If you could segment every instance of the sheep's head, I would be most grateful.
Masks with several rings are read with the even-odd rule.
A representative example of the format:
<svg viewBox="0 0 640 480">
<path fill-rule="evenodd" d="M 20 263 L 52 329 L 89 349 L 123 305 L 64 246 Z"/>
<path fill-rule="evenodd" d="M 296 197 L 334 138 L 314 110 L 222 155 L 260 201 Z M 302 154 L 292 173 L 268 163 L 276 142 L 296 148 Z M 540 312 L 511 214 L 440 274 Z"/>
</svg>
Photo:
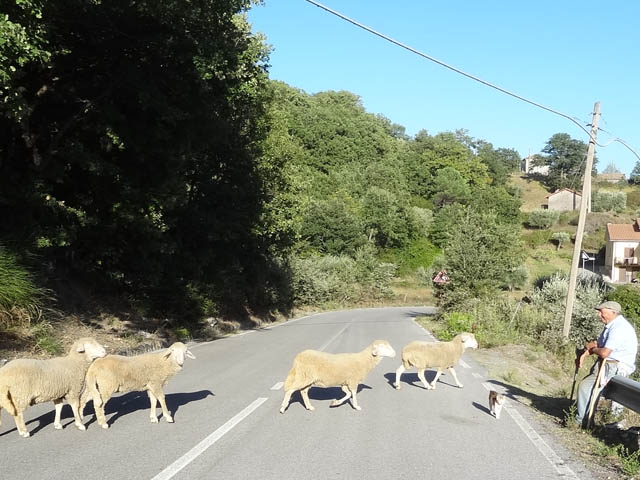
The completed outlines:
<svg viewBox="0 0 640 480">
<path fill-rule="evenodd" d="M 195 356 L 190 352 L 185 344 L 181 342 L 176 342 L 170 346 L 165 355 L 165 359 L 170 357 L 180 366 L 184 365 L 185 356 L 192 359 L 195 359 Z"/>
<path fill-rule="evenodd" d="M 385 340 L 377 340 L 372 343 L 372 355 L 380 357 L 391 357 L 391 358 L 395 357 L 396 353 L 390 344 Z"/>
<path fill-rule="evenodd" d="M 94 339 L 89 337 L 85 338 L 82 338 L 75 342 L 71 350 L 73 352 L 84 354 L 88 361 L 93 361 L 94 359 L 103 357 L 107 354 L 105 348 Z"/>
<path fill-rule="evenodd" d="M 460 338 L 464 349 L 468 348 L 472 348 L 476 349 L 478 348 L 478 344 L 474 334 L 465 332 L 460 334 Z"/>
</svg>

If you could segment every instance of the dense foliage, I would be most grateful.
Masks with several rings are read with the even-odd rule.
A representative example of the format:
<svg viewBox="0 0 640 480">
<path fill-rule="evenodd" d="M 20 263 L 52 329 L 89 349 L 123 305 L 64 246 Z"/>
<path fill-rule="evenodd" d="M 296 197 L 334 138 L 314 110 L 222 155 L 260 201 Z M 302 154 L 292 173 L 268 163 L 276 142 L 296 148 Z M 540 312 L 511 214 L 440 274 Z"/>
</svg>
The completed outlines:
<svg viewBox="0 0 640 480">
<path fill-rule="evenodd" d="M 39 261 L 42 278 L 84 282 L 95 292 L 107 292 L 128 298 L 145 311 L 189 318 L 246 311 L 259 314 L 303 304 L 379 299 L 390 294 L 391 277 L 447 267 L 452 277 L 448 292 L 510 288 L 526 279 L 519 236 L 520 194 L 506 184 L 507 176 L 521 163 L 518 153 L 472 137 L 464 130 L 431 135 L 424 130 L 412 137 L 383 116 L 368 113 L 357 95 L 342 90 L 310 94 L 266 78 L 268 52 L 261 37 L 252 34 L 243 14 L 252 0 L 210 0 L 187 6 L 178 2 L 148 3 L 25 0 L 6 2 L 0 8 L 0 86 L 3 92 L 0 117 L 0 238 L 9 248 Z"/>
</svg>

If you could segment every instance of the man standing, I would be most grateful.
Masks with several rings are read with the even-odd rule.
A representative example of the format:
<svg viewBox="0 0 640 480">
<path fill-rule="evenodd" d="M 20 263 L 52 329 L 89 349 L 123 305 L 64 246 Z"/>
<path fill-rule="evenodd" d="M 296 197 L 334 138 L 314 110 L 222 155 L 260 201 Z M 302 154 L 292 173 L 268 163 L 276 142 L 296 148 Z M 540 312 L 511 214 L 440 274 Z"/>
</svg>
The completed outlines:
<svg viewBox="0 0 640 480">
<path fill-rule="evenodd" d="M 614 360 L 618 362 L 608 362 L 605 366 L 604 378 L 602 386 L 611 378 L 616 375 L 629 376 L 635 369 L 637 350 L 637 336 L 634 328 L 621 314 L 621 307 L 619 303 L 612 301 L 607 301 L 596 307 L 600 319 L 605 325 L 603 330 L 598 339 L 587 343 L 584 351 L 576 360 L 577 367 L 581 367 L 586 357 L 595 353 L 599 358 L 591 370 L 590 374 L 581 381 L 578 387 L 576 421 L 582 425 L 591 394 L 602 359 Z M 622 406 L 614 402 L 612 406 L 612 413 L 619 416 L 622 412 Z M 601 390 L 593 393 L 598 396 Z"/>
</svg>

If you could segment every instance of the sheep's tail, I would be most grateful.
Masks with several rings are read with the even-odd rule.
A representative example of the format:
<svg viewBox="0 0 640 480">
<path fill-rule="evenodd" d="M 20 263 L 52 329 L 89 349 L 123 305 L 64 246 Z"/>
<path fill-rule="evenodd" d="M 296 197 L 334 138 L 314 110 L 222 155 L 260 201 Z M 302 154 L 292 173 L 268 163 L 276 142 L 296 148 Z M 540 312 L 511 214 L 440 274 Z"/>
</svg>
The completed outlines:
<svg viewBox="0 0 640 480">
<path fill-rule="evenodd" d="M 17 410 L 13 402 L 11 394 L 8 385 L 4 384 L 0 384 L 0 414 L 3 407 L 13 416 L 17 416 Z"/>
<path fill-rule="evenodd" d="M 291 389 L 296 387 L 296 370 L 295 363 L 294 365 L 291 369 L 284 383 L 284 390 L 285 392 Z"/>
<path fill-rule="evenodd" d="M 97 379 L 91 370 L 87 374 L 85 381 L 84 389 L 81 396 L 81 410 L 83 411 L 86 404 L 89 400 L 93 400 L 94 404 L 94 408 L 102 405 L 102 399 L 99 390 Z"/>
</svg>

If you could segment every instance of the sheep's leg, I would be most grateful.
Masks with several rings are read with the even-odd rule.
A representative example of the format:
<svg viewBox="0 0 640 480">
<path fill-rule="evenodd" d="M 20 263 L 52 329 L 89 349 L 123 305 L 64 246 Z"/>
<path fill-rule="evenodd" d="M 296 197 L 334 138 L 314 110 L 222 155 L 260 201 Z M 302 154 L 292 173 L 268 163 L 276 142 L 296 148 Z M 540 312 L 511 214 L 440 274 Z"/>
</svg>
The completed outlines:
<svg viewBox="0 0 640 480">
<path fill-rule="evenodd" d="M 156 398 L 150 390 L 147 390 L 147 393 L 150 400 L 150 421 L 153 423 L 158 423 L 158 419 L 156 413 L 157 400 Z"/>
<path fill-rule="evenodd" d="M 333 407 L 339 406 L 351 397 L 351 392 L 347 386 L 342 386 L 341 388 L 342 390 L 345 394 L 345 396 L 340 399 L 336 399 L 332 402 L 330 406 Z"/>
<path fill-rule="evenodd" d="M 422 383 L 426 390 L 427 389 L 432 389 L 435 387 L 433 387 L 427 382 L 425 377 L 424 375 L 425 369 L 418 369 L 418 376 Z"/>
<path fill-rule="evenodd" d="M 56 399 L 58 400 L 54 400 L 55 412 L 54 428 L 59 430 L 63 428 L 61 422 L 61 412 L 63 405 L 63 400 L 61 399 Z"/>
<path fill-rule="evenodd" d="M 296 391 L 293 389 L 285 391 L 285 395 L 282 403 L 280 409 L 280 413 L 283 414 L 289 404 L 291 395 Z"/>
<path fill-rule="evenodd" d="M 354 389 L 350 387 L 352 402 L 353 407 L 360 412 L 361 408 L 359 405 L 358 406 L 356 394 L 357 392 L 357 384 Z"/>
<path fill-rule="evenodd" d="M 163 414 L 163 416 L 168 423 L 173 423 L 174 419 L 173 418 L 168 410 L 166 403 L 164 394 L 161 387 L 159 388 L 154 388 L 149 390 L 157 399 L 160 403 Z M 155 411 L 155 402 L 151 401 L 153 405 Z"/>
<path fill-rule="evenodd" d="M 97 402 L 95 397 L 94 400 L 94 408 L 97 421 L 100 426 L 104 429 L 108 429 L 109 426 L 106 420 L 104 408 L 105 408 L 106 401 L 103 402 L 100 398 Z"/>
<path fill-rule="evenodd" d="M 455 371 L 453 367 L 448 367 L 448 370 L 452 375 L 456 383 L 456 384 L 459 388 L 463 388 L 463 384 L 459 382 Z"/>
<path fill-rule="evenodd" d="M 29 438 L 30 434 L 27 430 L 23 415 L 23 411 L 16 409 L 17 410 L 17 414 L 14 418 L 19 435 L 25 438 Z"/>
<path fill-rule="evenodd" d="M 396 371 L 395 381 L 394 385 L 397 390 L 401 389 L 400 378 L 402 374 L 406 369 L 405 369 L 404 365 L 401 364 Z"/>
<path fill-rule="evenodd" d="M 310 388 L 310 386 L 300 390 L 301 395 L 306 409 L 312 411 L 316 409 L 311 404 L 308 396 L 308 392 Z"/>
<path fill-rule="evenodd" d="M 82 418 L 80 414 L 80 408 L 79 403 L 80 403 L 79 399 L 74 399 L 76 400 L 69 400 L 69 403 L 72 409 L 75 421 L 75 426 L 80 430 L 85 432 L 86 428 L 82 422 Z"/>
<path fill-rule="evenodd" d="M 442 373 L 442 369 L 438 368 L 434 379 L 431 383 L 431 389 L 435 389 L 436 387 L 436 383 L 439 377 Z"/>
</svg>

